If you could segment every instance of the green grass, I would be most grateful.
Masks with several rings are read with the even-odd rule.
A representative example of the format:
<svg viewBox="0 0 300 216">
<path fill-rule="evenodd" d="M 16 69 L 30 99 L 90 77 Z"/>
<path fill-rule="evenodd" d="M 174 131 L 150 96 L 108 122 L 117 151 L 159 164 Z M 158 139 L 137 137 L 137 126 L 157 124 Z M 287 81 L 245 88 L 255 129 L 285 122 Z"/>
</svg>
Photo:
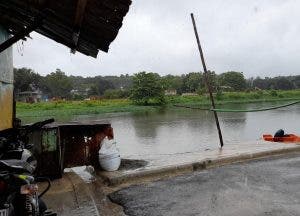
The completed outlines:
<svg viewBox="0 0 300 216">
<path fill-rule="evenodd" d="M 214 94 L 215 102 L 218 105 L 234 103 L 248 103 L 265 102 L 295 100 L 300 100 L 300 90 L 292 90 L 288 91 L 263 91 L 241 92 L 227 92 L 220 94 Z M 168 97 L 168 104 L 193 105 L 197 105 L 202 106 L 211 104 L 208 94 L 203 96 L 174 96 Z"/>
<path fill-rule="evenodd" d="M 104 113 L 123 112 L 141 112 L 145 111 L 154 110 L 158 108 L 151 106 L 138 106 L 134 105 L 127 99 L 101 99 L 103 100 L 79 101 L 66 101 L 44 102 L 36 103 L 32 104 L 24 103 L 17 103 L 17 116 L 21 117 L 34 116 L 42 116 L 71 115 L 96 114 Z"/>
<path fill-rule="evenodd" d="M 154 106 L 140 106 L 132 104 L 129 99 L 100 99 L 102 100 L 80 101 L 64 101 L 44 102 L 31 104 L 25 103 L 17 103 L 17 117 L 26 117 L 35 116 L 33 117 L 44 116 L 83 115 L 122 112 L 137 112 L 154 111 L 159 109 L 162 107 Z M 244 92 L 231 92 L 215 95 L 216 104 L 221 105 L 221 104 L 242 103 L 263 102 L 289 100 L 300 100 L 300 90 L 293 90 L 291 91 L 266 91 Z M 175 104 L 195 106 L 206 106 L 211 103 L 207 94 L 202 96 L 167 96 L 167 106 L 171 106 Z"/>
</svg>

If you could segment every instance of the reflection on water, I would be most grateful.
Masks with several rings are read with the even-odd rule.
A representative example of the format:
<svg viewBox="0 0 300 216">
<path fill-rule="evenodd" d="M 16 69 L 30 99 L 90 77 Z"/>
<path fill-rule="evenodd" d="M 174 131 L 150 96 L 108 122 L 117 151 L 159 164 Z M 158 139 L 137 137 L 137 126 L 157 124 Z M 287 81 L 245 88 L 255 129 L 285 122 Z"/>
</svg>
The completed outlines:
<svg viewBox="0 0 300 216">
<path fill-rule="evenodd" d="M 208 148 L 212 149 L 218 147 L 219 143 L 217 131 L 212 113 L 208 111 L 184 109 L 185 108 L 175 108 L 168 110 L 163 110 L 156 112 L 151 112 L 131 114 L 127 113 L 119 113 L 100 115 L 90 115 L 70 116 L 61 118 L 59 115 L 54 118 L 58 121 L 85 120 L 107 120 L 111 122 L 114 129 L 117 142 L 123 156 L 134 155 L 163 154 L 170 154 L 196 151 L 200 151 Z M 264 112 L 246 113 L 219 113 L 221 127 L 224 139 L 226 145 L 245 142 L 258 140 L 263 133 L 272 133 L 281 128 L 290 133 L 300 134 L 300 105 L 293 106 Z M 269 107 L 277 104 L 265 103 L 257 104 L 235 105 L 234 109 L 251 109 L 260 107 Z M 40 119 L 26 118 L 24 122 L 36 121 Z"/>
</svg>

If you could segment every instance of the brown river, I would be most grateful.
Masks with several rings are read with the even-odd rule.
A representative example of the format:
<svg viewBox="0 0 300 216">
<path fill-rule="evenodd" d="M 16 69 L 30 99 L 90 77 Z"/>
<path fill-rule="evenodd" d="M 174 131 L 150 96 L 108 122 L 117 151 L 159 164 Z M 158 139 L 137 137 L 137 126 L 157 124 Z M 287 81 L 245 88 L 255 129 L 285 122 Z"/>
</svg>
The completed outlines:
<svg viewBox="0 0 300 216">
<path fill-rule="evenodd" d="M 92 120 L 109 121 L 114 129 L 116 140 L 122 156 L 130 156 L 157 155 L 174 154 L 205 150 L 218 148 L 219 143 L 217 131 L 214 119 L 212 113 L 208 111 L 180 108 L 173 108 L 155 112 L 133 113 L 118 113 L 91 115 L 63 116 L 53 116 L 58 122 L 71 121 L 85 121 Z M 300 134 L 300 104 L 292 106 L 263 112 L 231 113 L 219 113 L 220 122 L 225 145 L 240 144 L 260 140 L 263 133 L 268 133 L 273 134 L 279 129 L 284 129 L 286 133 L 291 133 Z M 243 109 L 249 109 L 267 107 L 288 103 L 289 102 L 279 102 L 275 103 L 260 103 L 244 104 L 224 107 L 224 108 Z M 26 123 L 33 122 L 41 119 L 40 118 L 28 117 L 21 120 Z"/>
</svg>

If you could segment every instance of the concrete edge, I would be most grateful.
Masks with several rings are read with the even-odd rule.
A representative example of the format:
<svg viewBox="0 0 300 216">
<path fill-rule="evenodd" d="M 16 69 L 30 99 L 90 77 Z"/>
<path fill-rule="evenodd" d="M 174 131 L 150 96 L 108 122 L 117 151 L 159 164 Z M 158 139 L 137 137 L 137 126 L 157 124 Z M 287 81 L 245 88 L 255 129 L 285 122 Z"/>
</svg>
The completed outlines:
<svg viewBox="0 0 300 216">
<path fill-rule="evenodd" d="M 172 176 L 176 176 L 193 172 L 193 164 L 184 164 L 180 165 L 177 165 L 164 167 L 160 168 L 145 170 L 138 170 L 138 171 L 122 175 L 116 176 L 109 176 L 98 173 L 99 176 L 103 179 L 105 184 L 109 186 L 118 186 L 118 185 L 134 183 L 138 181 L 156 180 Z"/>
<path fill-rule="evenodd" d="M 126 174 L 112 176 L 106 175 L 101 172 L 97 173 L 104 181 L 105 184 L 111 187 L 117 187 L 115 186 L 125 185 L 136 184 L 148 181 L 153 181 L 162 179 L 181 175 L 191 173 L 195 171 L 213 168 L 231 164 L 244 162 L 267 157 L 276 156 L 284 154 L 299 152 L 300 150 L 300 146 L 298 145 L 292 147 L 269 150 L 251 153 L 244 153 L 233 155 L 225 156 L 221 158 L 209 158 L 202 160 L 194 162 L 184 164 L 168 166 L 160 168 L 140 170 Z"/>
</svg>

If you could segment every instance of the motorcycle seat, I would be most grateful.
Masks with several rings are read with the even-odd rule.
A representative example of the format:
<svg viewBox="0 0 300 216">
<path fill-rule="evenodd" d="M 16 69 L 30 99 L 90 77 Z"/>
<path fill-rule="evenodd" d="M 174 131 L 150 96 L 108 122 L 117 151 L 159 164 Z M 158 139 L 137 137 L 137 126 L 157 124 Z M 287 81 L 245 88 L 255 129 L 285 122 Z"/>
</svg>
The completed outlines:
<svg viewBox="0 0 300 216">
<path fill-rule="evenodd" d="M 0 160 L 0 170 L 6 170 L 15 173 L 32 173 L 34 171 L 30 164 L 25 161 L 23 161 L 15 159 L 9 159 L 7 160 Z"/>
</svg>

